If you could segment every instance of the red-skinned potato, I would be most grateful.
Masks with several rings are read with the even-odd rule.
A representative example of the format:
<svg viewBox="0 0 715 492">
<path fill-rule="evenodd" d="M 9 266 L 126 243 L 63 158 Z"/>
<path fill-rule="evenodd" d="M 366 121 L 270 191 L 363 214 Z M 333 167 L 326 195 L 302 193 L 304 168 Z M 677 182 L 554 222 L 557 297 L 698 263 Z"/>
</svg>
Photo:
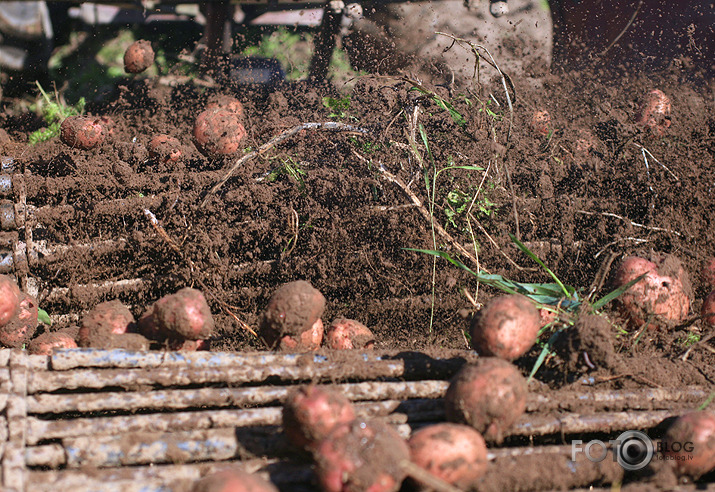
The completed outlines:
<svg viewBox="0 0 715 492">
<path fill-rule="evenodd" d="M 338 350 L 365 349 L 369 350 L 374 348 L 375 337 L 371 330 L 358 321 L 344 318 L 338 318 L 332 322 L 326 331 L 325 336 L 326 346 L 331 349 Z"/>
<path fill-rule="evenodd" d="M 60 128 L 60 137 L 63 143 L 73 148 L 78 148 L 84 150 L 89 150 L 96 147 L 104 142 L 105 138 L 109 131 L 106 127 L 107 123 L 100 118 L 87 116 L 70 116 L 63 121 Z"/>
<path fill-rule="evenodd" d="M 171 338 L 182 338 L 192 340 L 203 340 L 212 336 L 215 325 L 209 306 L 203 294 L 197 289 L 186 287 L 173 294 L 163 297 L 154 304 L 153 315 L 158 331 Z"/>
<path fill-rule="evenodd" d="M 529 123 L 531 128 L 534 133 L 541 137 L 548 135 L 551 129 L 551 118 L 549 112 L 545 110 L 541 110 L 533 113 L 533 114 Z"/>
<path fill-rule="evenodd" d="M 246 472 L 238 468 L 234 468 L 214 473 L 203 478 L 193 484 L 190 492 L 278 492 L 278 489 L 272 484 L 255 475 Z"/>
<path fill-rule="evenodd" d="M 276 348 L 287 335 L 297 342 L 301 340 L 303 333 L 314 328 L 322 315 L 325 308 L 325 297 L 308 282 L 301 280 L 287 283 L 278 288 L 273 294 L 262 314 L 259 326 L 260 335 L 269 347 Z M 308 340 L 313 339 L 314 334 L 309 334 Z M 322 335 L 322 320 L 319 327 Z"/>
<path fill-rule="evenodd" d="M 176 163 L 180 161 L 183 155 L 182 147 L 178 139 L 164 134 L 160 134 L 153 137 L 148 146 L 149 156 L 154 160 L 165 164 L 170 163 Z"/>
<path fill-rule="evenodd" d="M 167 349 L 171 351 L 184 351 L 188 352 L 199 351 L 204 351 L 209 350 L 209 342 L 206 340 L 197 340 L 175 339 L 170 339 L 166 341 L 167 343 Z"/>
<path fill-rule="evenodd" d="M 647 321 L 651 321 L 651 327 L 676 324 L 683 321 L 687 316 L 690 309 L 691 285 L 688 277 L 680 261 L 672 256 L 656 256 L 653 261 L 634 256 L 625 258 L 615 273 L 614 288 L 623 286 L 641 275 L 646 274 L 644 278 L 632 286 L 618 298 L 622 310 L 633 324 L 637 327 L 641 326 Z"/>
<path fill-rule="evenodd" d="M 107 338 L 111 338 L 111 335 L 120 335 L 129 332 L 135 326 L 135 320 L 129 309 L 118 300 L 114 300 L 101 303 L 91 310 L 83 317 L 77 338 L 78 346 L 85 347 L 103 348 L 107 346 L 108 342 Z"/>
<path fill-rule="evenodd" d="M 696 411 L 679 416 L 666 432 L 661 443 L 661 447 L 665 456 L 673 460 L 679 474 L 689 476 L 695 479 L 715 469 L 715 415 L 707 411 Z"/>
<path fill-rule="evenodd" d="M 710 289 L 715 289 L 715 257 L 709 257 L 705 262 L 702 269 L 701 274 L 701 279 L 706 286 Z"/>
<path fill-rule="evenodd" d="M 196 119 L 192 132 L 194 144 L 203 155 L 210 158 L 228 156 L 238 152 L 242 141 L 246 134 L 244 127 L 235 113 L 225 109 L 215 108 L 203 111 Z"/>
<path fill-rule="evenodd" d="M 12 348 L 20 348 L 31 340 L 35 333 L 38 323 L 38 308 L 37 301 L 31 296 L 22 292 L 20 293 L 18 310 L 13 319 L 8 323 L 0 328 L 0 345 Z"/>
<path fill-rule="evenodd" d="M 329 435 L 337 426 L 350 423 L 356 418 L 353 406 L 347 398 L 335 390 L 324 386 L 309 385 L 300 387 L 289 394 L 283 406 L 282 416 L 284 432 L 289 441 L 297 447 L 308 450 L 312 449 Z"/>
<path fill-rule="evenodd" d="M 227 110 L 235 114 L 240 118 L 242 118 L 244 114 L 244 109 L 242 103 L 237 99 L 231 96 L 223 94 L 217 94 L 209 98 L 205 109 L 214 109 L 218 108 Z"/>
<path fill-rule="evenodd" d="M 636 124 L 658 136 L 664 136 L 671 123 L 670 117 L 671 111 L 671 99 L 659 89 L 654 89 L 646 94 L 640 103 L 639 108 L 635 116 L 635 120 Z"/>
<path fill-rule="evenodd" d="M 62 330 L 54 332 L 47 332 L 33 339 L 28 346 L 28 353 L 35 355 L 52 355 L 56 349 L 63 349 L 78 348 L 77 344 L 75 340 L 75 335 L 67 330 Z"/>
<path fill-rule="evenodd" d="M 12 278 L 6 275 L 0 275 L 0 327 L 4 326 L 12 320 L 18 312 L 21 293 L 17 284 Z"/>
<path fill-rule="evenodd" d="M 525 354 L 535 343 L 541 326 L 541 317 L 539 311 L 529 299 L 522 295 L 514 294 L 500 296 L 489 301 L 486 305 L 472 321 L 470 333 L 473 347 L 480 355 L 489 356 L 495 356 L 508 360 L 513 360 Z"/>
<path fill-rule="evenodd" d="M 316 473 L 323 492 L 397 492 L 406 475 L 401 462 L 410 460 L 409 447 L 392 427 L 380 421 L 370 421 L 356 420 L 351 423 L 337 426 L 329 436 L 319 444 L 314 454 L 317 466 Z"/>
<path fill-rule="evenodd" d="M 486 443 L 480 433 L 469 426 L 451 423 L 439 423 L 422 428 L 414 432 L 408 441 L 411 454 L 412 462 L 439 478 L 452 485 L 461 489 L 466 489 L 485 473 L 488 466 Z"/>
<path fill-rule="evenodd" d="M 312 327 L 297 336 L 285 335 L 280 340 L 278 349 L 282 351 L 291 351 L 296 352 L 315 351 L 319 350 L 323 340 L 324 334 L 324 325 L 322 319 L 318 319 L 312 326 Z"/>
<path fill-rule="evenodd" d="M 703 319 L 704 323 L 710 326 L 715 327 L 715 289 L 704 299 L 703 304 L 701 310 L 701 315 Z"/>
<path fill-rule="evenodd" d="M 153 64 L 155 55 L 150 42 L 145 40 L 138 40 L 130 45 L 125 52 L 124 57 L 125 72 L 134 74 L 143 72 Z"/>
<path fill-rule="evenodd" d="M 504 360 L 494 357 L 483 357 L 475 363 L 463 367 L 451 381 L 445 396 L 445 410 L 447 421 L 467 424 L 480 432 L 487 441 L 502 442 L 503 434 L 526 411 L 527 385 L 526 380 L 514 365 Z"/>
</svg>

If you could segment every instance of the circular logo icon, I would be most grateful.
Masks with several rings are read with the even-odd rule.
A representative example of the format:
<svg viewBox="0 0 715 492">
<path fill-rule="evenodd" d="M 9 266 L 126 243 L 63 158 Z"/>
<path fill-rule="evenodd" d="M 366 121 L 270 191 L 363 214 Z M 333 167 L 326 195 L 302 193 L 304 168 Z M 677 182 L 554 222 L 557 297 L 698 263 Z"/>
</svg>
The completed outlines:
<svg viewBox="0 0 715 492">
<path fill-rule="evenodd" d="M 638 431 L 625 431 L 617 439 L 616 458 L 619 465 L 626 470 L 631 471 L 639 470 L 647 466 L 653 458 L 654 452 L 654 446 L 652 441 L 645 433 Z"/>
</svg>

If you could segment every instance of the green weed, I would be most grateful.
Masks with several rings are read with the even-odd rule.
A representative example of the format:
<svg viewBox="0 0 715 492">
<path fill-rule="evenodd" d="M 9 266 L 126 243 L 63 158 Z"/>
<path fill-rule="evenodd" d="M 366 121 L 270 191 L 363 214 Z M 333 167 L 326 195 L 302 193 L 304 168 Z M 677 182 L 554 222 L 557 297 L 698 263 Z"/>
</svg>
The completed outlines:
<svg viewBox="0 0 715 492">
<path fill-rule="evenodd" d="M 84 112 L 85 102 L 85 98 L 80 98 L 78 102 L 73 106 L 67 105 L 55 91 L 54 100 L 46 93 L 40 84 L 35 82 L 42 96 L 33 109 L 40 111 L 47 127 L 41 129 L 34 132 L 29 135 L 29 143 L 32 145 L 52 139 L 60 134 L 60 127 L 63 120 L 70 116 L 79 115 Z"/>
<path fill-rule="evenodd" d="M 292 157 L 288 157 L 281 160 L 281 165 L 270 172 L 266 178 L 267 181 L 272 182 L 276 181 L 279 177 L 283 175 L 287 176 L 294 181 L 298 185 L 298 189 L 304 193 L 306 186 L 304 178 L 307 174 Z"/>
<path fill-rule="evenodd" d="M 454 265 L 476 277 L 477 282 L 497 289 L 510 294 L 520 294 L 529 298 L 540 308 L 544 308 L 557 313 L 559 321 L 545 327 L 539 335 L 543 334 L 549 329 L 554 329 L 547 342 L 542 344 L 542 350 L 533 367 L 529 377 L 530 380 L 542 365 L 548 355 L 553 352 L 553 345 L 562 331 L 573 326 L 575 314 L 584 303 L 590 303 L 590 309 L 596 313 L 648 274 L 644 274 L 593 302 L 582 297 L 580 293 L 573 287 L 565 284 L 532 252 L 520 241 L 515 236 L 509 235 L 518 248 L 538 264 L 554 281 L 550 283 L 525 283 L 509 280 L 498 274 L 488 274 L 482 271 L 474 271 L 459 260 L 451 257 L 448 253 L 441 251 L 406 248 L 407 250 L 419 252 L 445 259 Z"/>
<path fill-rule="evenodd" d="M 323 106 L 332 112 L 327 116 L 331 118 L 336 118 L 343 119 L 348 117 L 347 110 L 350 109 L 351 104 L 351 100 L 349 95 L 341 98 L 323 97 L 322 102 Z"/>
</svg>

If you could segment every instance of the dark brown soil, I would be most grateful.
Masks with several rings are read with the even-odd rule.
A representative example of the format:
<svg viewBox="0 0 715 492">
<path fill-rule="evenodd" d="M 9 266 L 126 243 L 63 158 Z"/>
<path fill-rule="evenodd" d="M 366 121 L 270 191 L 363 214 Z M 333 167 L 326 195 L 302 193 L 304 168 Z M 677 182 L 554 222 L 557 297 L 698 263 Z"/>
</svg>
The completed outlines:
<svg viewBox="0 0 715 492">
<path fill-rule="evenodd" d="M 464 78 L 446 86 L 397 77 L 360 76 L 349 95 L 349 107 L 342 112 L 326 107 L 327 98 L 346 97 L 330 84 L 284 83 L 270 90 L 176 84 L 172 88 L 152 80 L 137 80 L 120 89 L 118 97 L 90 109 L 95 116 L 111 116 L 116 123 L 112 136 L 94 150 L 72 149 L 56 139 L 30 147 L 25 141 L 37 124 L 25 115 L 6 111 L 0 118 L 0 125 L 12 138 L 1 150 L 21 165 L 37 259 L 31 258 L 29 276 L 39 284 L 39 306 L 59 319 L 52 330 L 77 324 L 77 316 L 106 300 L 120 299 L 137 319 L 156 299 L 188 286 L 203 290 L 216 321 L 217 334 L 211 341 L 211 350 L 264 350 L 263 342 L 253 334 L 273 293 L 287 281 L 307 280 L 327 298 L 323 320 L 345 317 L 362 322 L 374 332 L 376 349 L 405 350 L 467 348 L 466 332 L 472 314 L 499 291 L 478 285 L 474 276 L 445 261 L 412 249 L 439 249 L 470 266 L 520 282 L 551 282 L 549 275 L 515 245 L 509 235 L 517 237 L 565 283 L 595 300 L 608 293 L 611 266 L 627 255 L 671 254 L 680 259 L 691 278 L 694 295 L 689 320 L 668 330 L 626 331 L 624 321 L 610 303 L 599 315 L 583 308 L 580 320 L 568 330 L 536 376 L 547 388 L 566 387 L 582 392 L 597 388 L 715 386 L 715 359 L 711 342 L 695 343 L 712 332 L 696 315 L 709 289 L 699 270 L 715 252 L 715 101 L 709 87 L 686 84 L 677 72 L 607 78 L 586 71 L 552 75 L 543 61 L 530 64 L 527 75 L 515 77 L 511 113 L 500 78 L 484 64 L 478 80 Z M 232 93 L 244 104 L 246 137 L 236 158 L 208 160 L 190 143 L 194 120 L 215 93 Z M 641 98 L 656 87 L 672 98 L 671 124 L 661 137 L 633 123 Z M 146 147 L 156 133 L 177 137 L 185 152 L 182 162 L 149 159 Z M 533 476 L 499 467 L 494 489 L 523 489 Z M 233 170 L 237 159 L 292 128 L 296 132 Z M 550 113 L 549 135 L 541 136 L 529 123 L 539 109 Z M 542 349 L 537 346 L 516 363 L 528 374 Z M 543 475 L 544 463 L 536 458 L 530 472 Z M 429 218 L 433 206 L 433 220 L 449 234 L 436 233 Z M 566 476 L 567 460 L 552 465 Z M 299 125 L 337 121 L 338 125 L 312 127 Z M 447 101 L 454 109 L 452 116 L 439 101 Z"/>
</svg>

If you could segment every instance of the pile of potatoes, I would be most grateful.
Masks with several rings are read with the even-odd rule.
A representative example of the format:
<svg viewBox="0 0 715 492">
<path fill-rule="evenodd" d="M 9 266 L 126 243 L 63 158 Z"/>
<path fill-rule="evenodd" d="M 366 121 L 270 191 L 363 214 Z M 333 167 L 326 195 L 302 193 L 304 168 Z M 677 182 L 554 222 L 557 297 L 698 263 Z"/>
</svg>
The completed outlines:
<svg viewBox="0 0 715 492">
<path fill-rule="evenodd" d="M 199 350 L 208 348 L 208 340 L 214 333 L 214 321 L 206 299 L 200 291 L 187 287 L 159 299 L 136 321 L 130 309 L 117 300 L 100 303 L 83 316 L 79 325 L 35 335 L 38 325 L 38 308 L 36 299 L 21 292 L 16 282 L 8 276 L 0 275 L 0 346 L 11 348 L 27 348 L 28 353 L 38 355 L 51 355 L 55 349 L 84 347 L 102 349 L 148 350 L 152 348 L 165 348 L 171 350 Z"/>
</svg>

